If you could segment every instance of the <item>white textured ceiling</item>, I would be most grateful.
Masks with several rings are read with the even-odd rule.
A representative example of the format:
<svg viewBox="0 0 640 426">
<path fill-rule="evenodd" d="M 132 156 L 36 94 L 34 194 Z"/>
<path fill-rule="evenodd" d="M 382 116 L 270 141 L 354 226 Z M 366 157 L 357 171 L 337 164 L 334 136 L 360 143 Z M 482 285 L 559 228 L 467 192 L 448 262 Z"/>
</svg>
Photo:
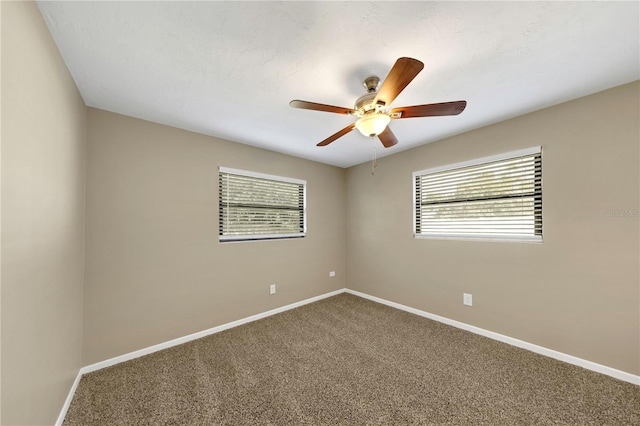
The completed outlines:
<svg viewBox="0 0 640 426">
<path fill-rule="evenodd" d="M 361 82 L 369 75 L 385 77 L 398 57 L 407 56 L 421 60 L 426 66 L 393 103 L 392 107 L 460 100 L 469 102 L 460 116 L 419 118 L 394 121 L 390 124 L 400 143 L 387 150 L 375 139 L 377 153 L 380 157 L 639 79 L 640 75 L 639 2 L 119 2 L 43 2 L 38 5 L 86 104 L 90 106 L 346 168 L 371 159 L 373 142 L 355 131 L 323 148 L 315 144 L 354 121 L 354 117 L 290 108 L 287 103 L 294 98 L 350 108 L 365 91 Z"/>
</svg>

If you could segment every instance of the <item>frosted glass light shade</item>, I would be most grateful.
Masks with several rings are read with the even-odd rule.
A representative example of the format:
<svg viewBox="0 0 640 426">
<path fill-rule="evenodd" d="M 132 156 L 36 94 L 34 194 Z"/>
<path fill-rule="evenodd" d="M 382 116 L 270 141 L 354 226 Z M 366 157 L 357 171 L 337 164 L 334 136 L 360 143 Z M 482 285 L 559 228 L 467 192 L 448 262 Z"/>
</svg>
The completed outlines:
<svg viewBox="0 0 640 426">
<path fill-rule="evenodd" d="M 365 136 L 371 137 L 376 136 L 383 132 L 390 121 L 390 117 L 388 115 L 381 113 L 371 113 L 364 116 L 357 120 L 355 124 L 357 129 Z"/>
</svg>

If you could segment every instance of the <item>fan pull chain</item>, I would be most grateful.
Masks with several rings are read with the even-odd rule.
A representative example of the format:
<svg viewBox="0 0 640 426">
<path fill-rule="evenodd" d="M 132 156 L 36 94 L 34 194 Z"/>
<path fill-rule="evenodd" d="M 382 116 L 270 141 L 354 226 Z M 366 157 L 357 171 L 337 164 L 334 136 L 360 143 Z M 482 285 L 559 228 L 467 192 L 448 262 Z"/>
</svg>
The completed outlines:
<svg viewBox="0 0 640 426">
<path fill-rule="evenodd" d="M 372 155 L 372 167 L 371 174 L 374 175 L 375 175 L 375 168 L 377 167 L 376 148 L 376 143 L 375 138 L 371 138 L 372 142 L 373 140 L 372 148 L 373 146 Z"/>
</svg>

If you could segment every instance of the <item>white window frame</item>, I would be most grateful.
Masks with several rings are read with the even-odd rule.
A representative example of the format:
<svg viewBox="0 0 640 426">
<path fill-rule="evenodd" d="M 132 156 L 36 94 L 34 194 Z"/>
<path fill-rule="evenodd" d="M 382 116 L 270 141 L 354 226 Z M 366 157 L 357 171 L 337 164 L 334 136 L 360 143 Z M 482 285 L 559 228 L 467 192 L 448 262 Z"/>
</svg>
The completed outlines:
<svg viewBox="0 0 640 426">
<path fill-rule="evenodd" d="M 303 193 L 303 227 L 302 232 L 295 233 L 269 234 L 254 234 L 232 235 L 221 235 L 220 225 L 218 224 L 219 242 L 236 241 L 255 241 L 281 239 L 301 238 L 306 236 L 307 230 L 307 180 L 298 179 L 262 173 L 220 166 L 219 167 L 218 180 L 220 173 L 225 173 L 243 176 L 301 185 Z"/>
<path fill-rule="evenodd" d="M 413 194 L 413 207 L 412 211 L 413 221 L 413 232 L 414 238 L 423 239 L 473 240 L 482 241 L 504 241 L 527 242 L 542 242 L 544 236 L 540 235 L 497 235 L 437 234 L 417 234 L 417 220 L 418 208 L 416 200 L 416 177 L 429 174 L 472 166 L 529 155 L 542 154 L 542 146 L 528 148 L 471 160 L 447 165 L 430 168 L 413 172 L 412 176 Z"/>
</svg>

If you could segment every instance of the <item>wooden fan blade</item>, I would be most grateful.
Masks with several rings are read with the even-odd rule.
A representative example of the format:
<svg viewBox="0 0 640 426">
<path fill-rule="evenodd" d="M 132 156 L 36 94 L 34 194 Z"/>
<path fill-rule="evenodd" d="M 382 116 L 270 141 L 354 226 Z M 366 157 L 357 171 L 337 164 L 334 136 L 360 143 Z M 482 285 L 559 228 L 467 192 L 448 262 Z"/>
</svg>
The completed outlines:
<svg viewBox="0 0 640 426">
<path fill-rule="evenodd" d="M 398 143 L 398 141 L 394 134 L 389 127 L 388 125 L 385 129 L 378 137 L 386 149 L 387 148 L 392 147 Z"/>
<path fill-rule="evenodd" d="M 403 57 L 398 59 L 392 68 L 389 74 L 383 83 L 374 100 L 374 104 L 381 100 L 386 106 L 390 105 L 393 101 L 402 91 L 417 75 L 423 68 L 424 64 L 420 61 L 415 59 Z"/>
<path fill-rule="evenodd" d="M 289 103 L 290 107 L 312 110 L 343 114 L 349 115 L 355 113 L 355 110 L 350 108 L 340 107 L 311 102 L 299 100 L 293 100 Z"/>
<path fill-rule="evenodd" d="M 467 102 L 463 100 L 459 101 L 421 105 L 393 108 L 389 114 L 393 119 L 418 117 L 443 116 L 458 115 L 465 109 Z"/>
<path fill-rule="evenodd" d="M 325 146 L 329 144 L 339 138 L 347 134 L 352 131 L 355 127 L 355 123 L 353 123 L 329 137 L 317 144 L 317 146 Z"/>
</svg>

